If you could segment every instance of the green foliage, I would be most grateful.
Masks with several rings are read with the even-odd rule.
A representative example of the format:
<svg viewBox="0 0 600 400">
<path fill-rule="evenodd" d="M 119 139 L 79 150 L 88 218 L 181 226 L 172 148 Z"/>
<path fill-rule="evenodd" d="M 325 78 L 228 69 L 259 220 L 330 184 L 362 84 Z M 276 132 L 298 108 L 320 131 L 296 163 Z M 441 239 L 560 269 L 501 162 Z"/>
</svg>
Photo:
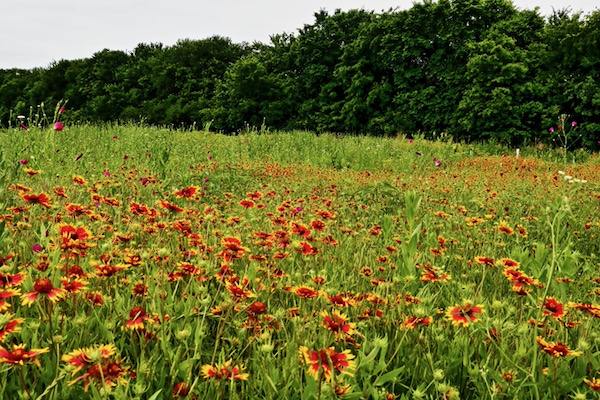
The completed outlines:
<svg viewBox="0 0 600 400">
<path fill-rule="evenodd" d="M 546 19 L 536 10 L 518 10 L 510 0 L 440 0 L 414 3 L 410 9 L 375 13 L 363 10 L 315 12 L 313 23 L 305 25 L 294 34 L 273 34 L 269 43 L 237 44 L 218 36 L 200 40 L 182 39 L 173 46 L 140 43 L 132 52 L 101 50 L 88 59 L 55 61 L 43 70 L 0 70 L 0 126 L 17 126 L 17 115 L 27 116 L 26 125 L 37 125 L 41 118 L 35 107 L 68 99 L 70 111 L 64 116 L 72 121 L 132 121 L 172 127 L 209 126 L 214 130 L 229 133 L 266 126 L 273 129 L 360 134 L 434 138 L 447 131 L 456 140 L 474 142 L 492 140 L 512 147 L 527 144 L 556 145 L 548 131 L 558 116 L 565 113 L 578 123 L 581 139 L 576 145 L 597 150 L 600 131 L 600 10 L 587 15 L 559 10 Z"/>
</svg>

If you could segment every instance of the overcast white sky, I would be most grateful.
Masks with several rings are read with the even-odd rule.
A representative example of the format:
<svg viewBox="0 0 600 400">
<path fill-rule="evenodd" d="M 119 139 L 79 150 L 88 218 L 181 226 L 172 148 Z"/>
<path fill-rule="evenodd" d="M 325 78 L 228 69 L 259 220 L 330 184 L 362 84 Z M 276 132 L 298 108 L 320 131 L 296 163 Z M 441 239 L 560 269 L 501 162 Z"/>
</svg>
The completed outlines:
<svg viewBox="0 0 600 400">
<path fill-rule="evenodd" d="M 0 69 L 46 67 L 53 61 L 87 58 L 104 49 L 131 51 L 140 43 L 162 43 L 167 46 L 173 45 L 180 39 L 202 39 L 217 35 L 231 38 L 233 42 L 268 42 L 271 35 L 285 32 L 297 34 L 297 29 L 314 22 L 313 14 L 321 9 L 332 12 L 339 8 L 343 10 L 362 8 L 378 12 L 392 8 L 407 9 L 413 5 L 413 0 L 253 0 L 36 0 L 4 0 L 0 10 Z M 519 9 L 532 9 L 538 6 L 543 15 L 551 14 L 553 9 L 563 9 L 568 7 L 573 11 L 582 11 L 587 14 L 600 7 L 597 0 L 512 0 Z"/>
</svg>

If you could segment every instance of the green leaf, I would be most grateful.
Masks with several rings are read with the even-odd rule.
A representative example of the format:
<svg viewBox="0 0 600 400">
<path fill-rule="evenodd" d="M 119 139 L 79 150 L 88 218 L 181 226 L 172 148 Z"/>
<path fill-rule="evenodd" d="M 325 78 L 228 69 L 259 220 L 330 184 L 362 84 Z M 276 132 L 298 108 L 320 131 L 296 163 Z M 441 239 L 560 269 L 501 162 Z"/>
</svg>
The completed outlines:
<svg viewBox="0 0 600 400">
<path fill-rule="evenodd" d="M 307 399 L 305 400 L 316 398 L 318 393 L 318 386 L 316 380 L 311 376 L 307 376 L 305 390 L 302 395 L 302 399 Z"/>
<path fill-rule="evenodd" d="M 152 396 L 147 399 L 149 400 L 155 400 L 159 397 L 158 396 L 162 391 L 162 389 L 160 389 L 156 392 L 155 392 Z"/>
<path fill-rule="evenodd" d="M 379 347 L 375 347 L 369 354 L 365 356 L 365 355 L 361 350 L 359 353 L 362 357 L 360 358 L 362 358 L 359 363 L 359 366 L 369 366 L 374 360 L 378 353 L 379 349 Z"/>
<path fill-rule="evenodd" d="M 579 377 L 568 382 L 560 387 L 559 391 L 561 394 L 565 394 L 569 392 L 577 386 L 581 384 L 583 379 Z"/>
<path fill-rule="evenodd" d="M 398 375 L 404 371 L 405 367 L 406 366 L 401 366 L 403 367 L 397 368 L 382 375 L 378 378 L 374 384 L 376 386 L 380 386 L 395 379 Z"/>
</svg>

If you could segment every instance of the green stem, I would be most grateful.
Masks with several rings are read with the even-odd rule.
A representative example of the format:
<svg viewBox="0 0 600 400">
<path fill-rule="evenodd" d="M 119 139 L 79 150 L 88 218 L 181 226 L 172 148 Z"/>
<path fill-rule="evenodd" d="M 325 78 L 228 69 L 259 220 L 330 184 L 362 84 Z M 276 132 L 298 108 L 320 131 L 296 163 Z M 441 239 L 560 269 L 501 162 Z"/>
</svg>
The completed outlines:
<svg viewBox="0 0 600 400">
<path fill-rule="evenodd" d="M 27 386 L 24 379 L 23 367 L 22 365 L 19 369 L 19 374 L 22 387 L 24 389 L 30 400 L 34 400 L 33 399 Z"/>
</svg>

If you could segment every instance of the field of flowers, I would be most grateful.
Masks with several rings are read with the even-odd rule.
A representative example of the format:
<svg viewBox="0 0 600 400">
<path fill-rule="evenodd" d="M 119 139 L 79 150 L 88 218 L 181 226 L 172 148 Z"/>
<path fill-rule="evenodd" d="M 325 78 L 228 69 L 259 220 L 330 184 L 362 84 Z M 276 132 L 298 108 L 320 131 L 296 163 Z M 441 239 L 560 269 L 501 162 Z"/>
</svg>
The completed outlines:
<svg viewBox="0 0 600 400">
<path fill-rule="evenodd" d="M 331 399 L 518 399 L 597 398 L 600 388 L 600 157 L 591 154 L 583 162 L 566 164 L 525 154 L 491 155 L 477 148 L 451 142 L 316 135 L 304 132 L 226 135 L 121 125 L 79 126 L 62 129 L 3 130 L 0 140 L 0 399 Z"/>
</svg>

